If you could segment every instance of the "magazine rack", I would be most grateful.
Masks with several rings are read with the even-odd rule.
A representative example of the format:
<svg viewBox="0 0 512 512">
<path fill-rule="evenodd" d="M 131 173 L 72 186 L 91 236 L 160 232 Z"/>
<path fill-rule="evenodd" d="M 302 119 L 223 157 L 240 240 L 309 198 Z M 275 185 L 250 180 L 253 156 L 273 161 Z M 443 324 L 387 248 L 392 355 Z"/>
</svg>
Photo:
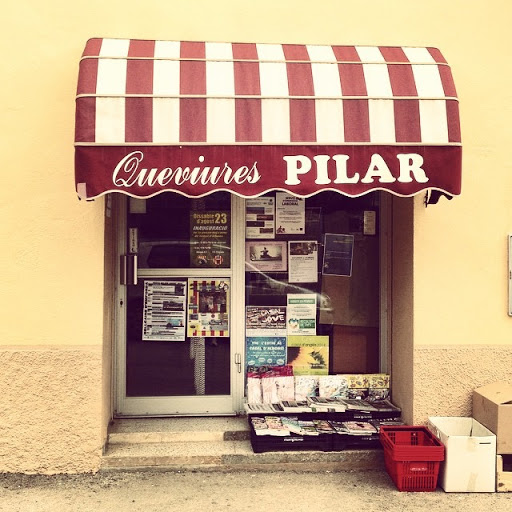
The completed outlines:
<svg viewBox="0 0 512 512">
<path fill-rule="evenodd" d="M 362 433 L 355 434 L 341 433 L 320 433 L 316 435 L 306 435 L 296 434 L 292 432 L 287 435 L 262 435 L 256 433 L 252 419 L 261 420 L 274 416 L 288 418 L 296 418 L 302 421 L 326 420 L 332 424 L 339 422 L 367 423 L 373 420 L 396 422 L 400 420 L 401 411 L 376 411 L 368 412 L 353 410 L 348 410 L 343 412 L 320 412 L 286 413 L 278 412 L 261 414 L 248 413 L 248 420 L 250 431 L 250 439 L 252 448 L 255 453 L 260 453 L 270 451 L 279 451 L 296 450 L 307 451 L 311 450 L 324 452 L 333 451 L 341 451 L 347 449 L 378 449 L 382 447 L 378 431 L 366 434 Z"/>
</svg>

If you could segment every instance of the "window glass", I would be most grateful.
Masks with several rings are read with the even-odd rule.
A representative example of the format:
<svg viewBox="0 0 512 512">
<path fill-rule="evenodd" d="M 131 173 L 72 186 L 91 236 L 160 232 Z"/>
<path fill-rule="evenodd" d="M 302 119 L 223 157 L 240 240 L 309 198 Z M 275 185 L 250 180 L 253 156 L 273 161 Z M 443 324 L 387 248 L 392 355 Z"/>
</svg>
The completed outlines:
<svg viewBox="0 0 512 512">
<path fill-rule="evenodd" d="M 329 337 L 329 373 L 368 373 L 377 372 L 379 367 L 379 235 L 378 231 L 379 193 L 368 194 L 359 198 L 349 198 L 334 192 L 323 192 L 304 200 L 304 221 L 294 222 L 293 201 L 290 201 L 290 216 L 280 215 L 288 223 L 280 225 L 279 202 L 274 191 L 264 197 L 274 199 L 274 229 L 267 225 L 268 236 L 246 229 L 246 306 L 287 307 L 289 294 L 313 294 L 316 298 L 316 322 L 312 334 Z M 283 266 L 271 263 L 269 259 L 279 259 L 278 251 L 282 251 Z M 246 206 L 246 226 L 250 226 L 252 212 Z M 248 346 L 246 351 L 250 354 L 256 351 Z M 311 268 L 311 261 L 315 262 L 314 273 Z M 290 336 L 289 325 L 285 335 Z M 259 340 L 249 340 L 250 344 Z"/>
<path fill-rule="evenodd" d="M 231 263 L 231 219 L 230 206 L 231 202 L 229 193 L 217 193 L 198 199 L 187 198 L 177 194 L 164 193 L 147 200 L 129 199 L 128 229 L 135 230 L 138 241 L 138 265 L 139 269 L 150 268 L 229 268 Z"/>
</svg>

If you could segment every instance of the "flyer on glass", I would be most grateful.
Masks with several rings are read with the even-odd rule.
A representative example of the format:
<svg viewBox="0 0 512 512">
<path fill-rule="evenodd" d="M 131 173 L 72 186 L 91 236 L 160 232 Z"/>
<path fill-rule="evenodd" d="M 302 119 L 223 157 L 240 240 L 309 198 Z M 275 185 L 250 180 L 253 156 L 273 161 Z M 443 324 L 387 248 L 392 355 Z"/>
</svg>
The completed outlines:
<svg viewBox="0 0 512 512">
<path fill-rule="evenodd" d="M 287 348 L 286 340 L 286 336 L 282 337 L 268 336 L 269 337 L 259 336 L 255 337 L 249 336 L 246 339 L 246 355 L 247 365 L 252 366 L 262 366 L 266 365 L 273 366 L 281 366 L 286 364 L 286 352 Z"/>
<path fill-rule="evenodd" d="M 222 211 L 194 211 L 190 213 L 190 231 L 191 235 L 190 240 L 190 261 L 191 267 L 212 268 L 230 268 L 230 235 L 231 229 L 230 212 Z"/>
<path fill-rule="evenodd" d="M 312 283 L 318 281 L 318 242 L 314 241 L 290 241 L 288 252 L 288 269 L 289 275 L 288 279 L 290 283 Z"/>
<path fill-rule="evenodd" d="M 324 254 L 322 269 L 323 275 L 333 275 L 346 276 L 350 277 L 352 274 L 352 268 L 354 241 L 354 235 L 342 234 L 337 234 L 325 233 Z"/>
<path fill-rule="evenodd" d="M 246 336 L 286 336 L 286 306 L 246 306 Z"/>
<path fill-rule="evenodd" d="M 259 270 L 268 271 L 287 271 L 287 246 L 285 241 L 248 241 L 246 244 L 246 270 L 251 271 Z"/>
<path fill-rule="evenodd" d="M 286 306 L 246 306 L 246 356 L 247 364 L 251 366 L 260 366 L 265 365 L 278 366 L 286 364 L 286 337 L 287 333 L 286 320 Z"/>
<path fill-rule="evenodd" d="M 276 195 L 276 234 L 305 234 L 305 199 L 287 193 L 277 192 Z"/>
<path fill-rule="evenodd" d="M 142 340 L 147 341 L 185 341 L 185 297 L 186 281 L 152 280 L 145 280 L 144 285 L 143 318 Z"/>
<path fill-rule="evenodd" d="M 316 294 L 287 294 L 287 330 L 288 336 L 297 335 L 316 335 L 316 322 L 317 300 Z"/>
<path fill-rule="evenodd" d="M 287 343 L 287 364 L 292 366 L 294 375 L 327 375 L 329 370 L 329 336 L 289 336 Z"/>
<path fill-rule="evenodd" d="M 204 280 L 188 279 L 188 302 L 187 335 L 190 337 L 229 337 L 229 314 L 230 284 L 229 279 L 209 280 Z"/>
<path fill-rule="evenodd" d="M 260 198 L 246 199 L 246 239 L 252 239 L 267 238 L 271 239 L 275 238 L 275 202 L 273 197 L 260 197 Z"/>
</svg>

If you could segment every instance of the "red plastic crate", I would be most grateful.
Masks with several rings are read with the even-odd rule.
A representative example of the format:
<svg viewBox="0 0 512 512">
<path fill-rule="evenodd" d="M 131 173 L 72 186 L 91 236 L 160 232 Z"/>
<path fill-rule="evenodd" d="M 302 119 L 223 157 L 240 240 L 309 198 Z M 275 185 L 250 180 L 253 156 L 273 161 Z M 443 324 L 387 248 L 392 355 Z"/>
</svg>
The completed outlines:
<svg viewBox="0 0 512 512">
<path fill-rule="evenodd" d="M 386 469 L 399 491 L 434 491 L 437 486 L 440 462 L 444 460 L 444 446 L 425 426 L 380 426 L 380 441 L 383 446 Z"/>
</svg>

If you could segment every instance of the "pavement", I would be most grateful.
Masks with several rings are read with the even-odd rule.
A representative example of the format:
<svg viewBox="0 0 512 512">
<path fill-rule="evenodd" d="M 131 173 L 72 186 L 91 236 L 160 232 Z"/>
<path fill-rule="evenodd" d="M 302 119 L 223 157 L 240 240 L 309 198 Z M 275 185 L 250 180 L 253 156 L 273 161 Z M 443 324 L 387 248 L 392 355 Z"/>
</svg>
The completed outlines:
<svg viewBox="0 0 512 512">
<path fill-rule="evenodd" d="M 177 470 L 161 469 L 101 471 L 96 474 L 43 476 L 39 475 L 0 474 L 0 512 L 91 512 L 117 510 L 124 512 L 170 512 L 275 511 L 313 512 L 334 511 L 390 512 L 405 511 L 454 512 L 512 511 L 512 496 L 507 493 L 447 493 L 439 488 L 432 492 L 399 492 L 385 470 L 350 471 L 319 470 L 313 465 L 306 470 L 294 471 L 248 471 L 236 469 L 226 470 Z"/>
<path fill-rule="evenodd" d="M 432 492 L 399 492 L 386 471 L 381 449 L 346 450 L 329 452 L 292 450 L 281 452 L 253 453 L 246 418 L 179 418 L 175 419 L 141 419 L 117 420 L 110 426 L 108 442 L 99 473 L 93 474 L 69 475 L 42 475 L 0 474 L 0 512 L 96 512 L 101 511 L 140 512 L 225 512 L 266 512 L 272 510 L 300 512 L 395 512 L 399 511 L 458 512 L 512 512 L 512 495 L 505 493 L 446 493 L 440 487 Z"/>
</svg>

